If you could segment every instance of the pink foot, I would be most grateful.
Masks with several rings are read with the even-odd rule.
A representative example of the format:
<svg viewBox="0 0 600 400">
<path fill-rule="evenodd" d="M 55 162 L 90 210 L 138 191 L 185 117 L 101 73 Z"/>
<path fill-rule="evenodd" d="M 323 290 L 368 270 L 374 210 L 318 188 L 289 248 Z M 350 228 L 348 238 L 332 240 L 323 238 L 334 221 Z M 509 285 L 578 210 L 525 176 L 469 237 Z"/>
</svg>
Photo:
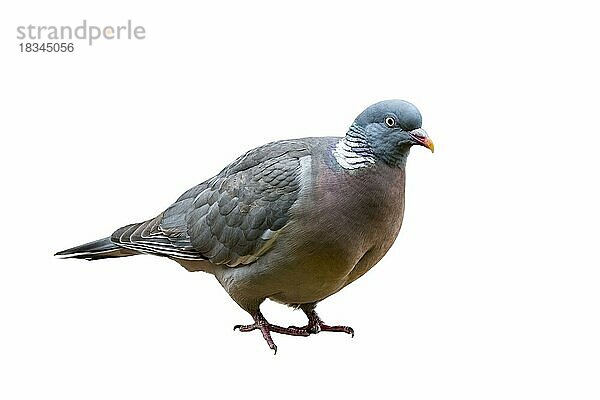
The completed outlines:
<svg viewBox="0 0 600 400">
<path fill-rule="evenodd" d="M 271 332 L 273 332 L 295 336 L 309 336 L 310 333 L 300 328 L 289 327 L 287 328 L 272 324 L 267 321 L 259 310 L 253 317 L 255 321 L 253 324 L 247 325 L 235 325 L 234 330 L 238 330 L 241 332 L 249 332 L 257 329 L 260 330 L 264 339 L 267 343 L 270 349 L 276 354 L 277 348 L 271 336 Z"/>
<path fill-rule="evenodd" d="M 354 338 L 354 331 L 352 327 L 346 326 L 331 326 L 324 323 L 313 310 L 312 313 L 308 315 L 309 317 L 309 322 L 307 326 L 301 327 L 290 326 L 289 328 L 304 331 L 310 334 L 316 334 L 320 332 L 341 332 L 349 334 Z"/>
<path fill-rule="evenodd" d="M 324 323 L 319 317 L 314 310 L 314 305 L 307 305 L 306 307 L 302 307 L 309 320 L 307 325 L 302 327 L 291 326 L 287 327 L 283 327 L 269 323 L 259 310 L 253 315 L 254 323 L 247 325 L 235 325 L 233 329 L 242 332 L 250 332 L 255 330 L 259 330 L 270 348 L 276 355 L 277 348 L 271 336 L 271 332 L 295 336 L 302 336 L 304 337 L 324 331 L 335 332 L 341 332 L 349 334 L 354 338 L 354 330 L 348 326 L 331 326 Z"/>
</svg>

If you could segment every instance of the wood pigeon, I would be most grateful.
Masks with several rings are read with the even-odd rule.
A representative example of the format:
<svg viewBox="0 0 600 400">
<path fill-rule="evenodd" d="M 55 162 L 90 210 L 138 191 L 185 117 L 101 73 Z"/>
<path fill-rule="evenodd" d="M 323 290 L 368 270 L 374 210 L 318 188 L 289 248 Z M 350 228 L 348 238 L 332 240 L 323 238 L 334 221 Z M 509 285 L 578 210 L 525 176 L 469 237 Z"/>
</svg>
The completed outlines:
<svg viewBox="0 0 600 400">
<path fill-rule="evenodd" d="M 421 126 L 421 114 L 415 106 L 403 100 L 387 100 L 372 105 L 359 114 L 343 137 L 316 137 L 277 141 L 251 150 L 234 161 L 213 177 L 187 191 L 156 217 L 119 228 L 109 237 L 56 253 L 57 256 L 91 260 L 147 254 L 170 258 L 190 271 L 203 271 L 213 275 L 236 303 L 252 316 L 255 323 L 233 327 L 243 332 L 259 330 L 271 349 L 277 350 L 270 332 L 304 337 L 322 331 L 354 333 L 351 327 L 326 325 L 314 311 L 317 303 L 337 292 L 366 273 L 386 254 L 399 233 L 404 214 L 405 164 L 412 145 L 425 146 L 433 152 L 434 145 Z M 309 319 L 304 327 L 283 327 L 269 323 L 260 311 L 260 305 L 266 298 L 303 310 Z"/>
</svg>

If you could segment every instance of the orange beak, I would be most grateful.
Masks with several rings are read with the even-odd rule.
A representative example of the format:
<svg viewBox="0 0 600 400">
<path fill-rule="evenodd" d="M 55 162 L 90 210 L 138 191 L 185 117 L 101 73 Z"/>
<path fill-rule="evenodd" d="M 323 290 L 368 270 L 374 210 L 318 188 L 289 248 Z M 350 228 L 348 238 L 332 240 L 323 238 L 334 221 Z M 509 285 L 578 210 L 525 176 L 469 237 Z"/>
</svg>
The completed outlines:
<svg viewBox="0 0 600 400">
<path fill-rule="evenodd" d="M 411 137 L 415 140 L 416 144 L 423 146 L 427 148 L 433 153 L 434 151 L 434 144 L 425 131 L 425 130 L 424 130 L 420 128 L 410 131 Z"/>
<path fill-rule="evenodd" d="M 429 149 L 430 149 L 431 152 L 434 153 L 434 144 L 430 138 L 428 136 L 423 143 L 423 145 Z"/>
</svg>

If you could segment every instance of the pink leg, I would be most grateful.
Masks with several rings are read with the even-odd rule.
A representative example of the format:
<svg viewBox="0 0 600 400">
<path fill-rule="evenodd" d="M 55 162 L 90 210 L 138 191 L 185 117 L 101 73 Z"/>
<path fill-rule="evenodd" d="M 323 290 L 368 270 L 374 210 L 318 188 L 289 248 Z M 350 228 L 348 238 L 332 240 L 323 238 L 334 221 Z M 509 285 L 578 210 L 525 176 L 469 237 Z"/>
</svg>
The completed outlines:
<svg viewBox="0 0 600 400">
<path fill-rule="evenodd" d="M 288 328 L 306 331 L 310 334 L 316 334 L 322 331 L 337 332 L 343 332 L 352 335 L 354 338 L 354 331 L 352 327 L 346 326 L 331 326 L 324 323 L 320 318 L 316 312 L 314 304 L 307 304 L 300 307 L 305 313 L 308 317 L 309 321 L 307 325 L 303 327 L 296 327 L 292 326 Z"/>
<path fill-rule="evenodd" d="M 343 332 L 354 336 L 354 330 L 348 326 L 331 326 L 324 323 L 316 313 L 314 304 L 307 304 L 300 307 L 308 317 L 308 325 L 301 327 L 289 326 L 288 328 L 272 324 L 267 321 L 259 310 L 253 315 L 254 323 L 249 325 L 235 325 L 234 330 L 238 329 L 241 332 L 249 332 L 258 329 L 270 348 L 276 355 L 277 348 L 271 336 L 271 332 L 296 336 L 304 336 L 304 337 L 324 331 L 335 332 Z"/>
<path fill-rule="evenodd" d="M 260 330 L 264 339 L 268 345 L 274 352 L 276 355 L 277 348 L 271 336 L 271 332 L 296 336 L 309 336 L 310 333 L 305 330 L 292 327 L 287 328 L 272 324 L 267 321 L 259 310 L 254 316 L 253 314 L 254 323 L 249 325 L 235 325 L 234 330 L 238 329 L 241 332 L 249 332 L 257 329 Z"/>
</svg>

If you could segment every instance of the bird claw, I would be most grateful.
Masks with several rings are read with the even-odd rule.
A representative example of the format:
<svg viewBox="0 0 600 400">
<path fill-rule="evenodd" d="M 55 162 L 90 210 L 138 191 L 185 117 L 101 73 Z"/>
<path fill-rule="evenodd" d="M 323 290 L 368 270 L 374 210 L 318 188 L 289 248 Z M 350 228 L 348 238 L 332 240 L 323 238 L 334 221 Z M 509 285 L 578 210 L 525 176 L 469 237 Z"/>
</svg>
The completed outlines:
<svg viewBox="0 0 600 400">
<path fill-rule="evenodd" d="M 306 332 L 307 336 L 311 334 L 317 334 L 321 332 L 341 332 L 349 334 L 354 338 L 354 331 L 352 327 L 346 326 L 330 326 L 323 323 L 321 321 L 314 323 L 302 327 L 291 326 L 287 328 Z"/>
<path fill-rule="evenodd" d="M 322 332 L 323 331 L 336 332 L 341 332 L 346 333 L 351 335 L 351 337 L 354 337 L 354 329 L 348 326 L 330 326 L 322 324 L 320 327 Z"/>
<path fill-rule="evenodd" d="M 256 324 L 247 325 L 243 325 L 239 324 L 234 326 L 233 331 L 238 330 L 241 332 L 249 332 L 259 328 Z"/>
<path fill-rule="evenodd" d="M 250 332 L 256 330 L 260 330 L 264 339 L 267 343 L 270 349 L 277 353 L 277 348 L 271 336 L 271 332 L 295 336 L 301 336 L 305 337 L 325 331 L 334 332 L 343 332 L 349 334 L 354 338 L 354 329 L 348 326 L 331 326 L 324 324 L 313 310 L 308 314 L 309 318 L 309 323 L 305 326 L 301 327 L 293 326 L 283 327 L 269 323 L 259 311 L 253 316 L 255 323 L 247 325 L 238 324 L 233 327 L 233 331 L 238 330 L 241 332 Z"/>
<path fill-rule="evenodd" d="M 286 329 L 275 325 L 270 324 L 259 311 L 253 317 L 255 321 L 253 324 L 247 325 L 243 325 L 239 324 L 234 326 L 234 331 L 238 330 L 241 332 L 249 332 L 257 329 L 261 331 L 263 337 L 270 349 L 274 351 L 274 356 L 277 352 L 277 347 L 274 342 L 271 336 L 270 331 L 277 332 L 281 329 Z"/>
</svg>

